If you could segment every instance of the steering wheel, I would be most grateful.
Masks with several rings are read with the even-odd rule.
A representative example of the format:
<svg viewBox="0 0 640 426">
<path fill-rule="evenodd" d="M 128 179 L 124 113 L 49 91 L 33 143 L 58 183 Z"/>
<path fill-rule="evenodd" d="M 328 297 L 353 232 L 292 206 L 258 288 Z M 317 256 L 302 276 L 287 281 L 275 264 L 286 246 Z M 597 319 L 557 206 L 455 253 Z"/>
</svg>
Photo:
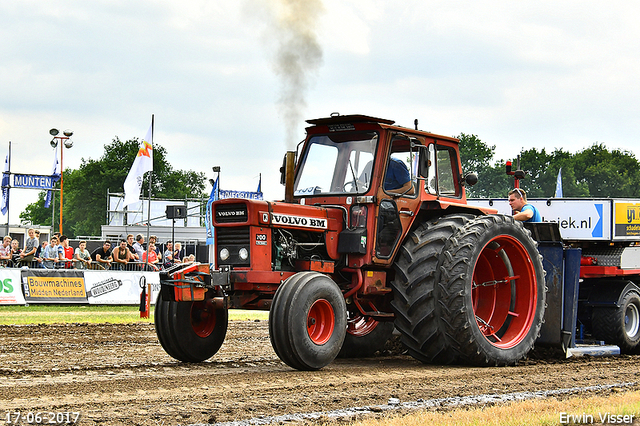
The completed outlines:
<svg viewBox="0 0 640 426">
<path fill-rule="evenodd" d="M 368 184 L 358 179 L 356 180 L 352 180 L 345 183 L 343 187 L 344 192 L 356 192 L 365 190 L 368 188 Z"/>
</svg>

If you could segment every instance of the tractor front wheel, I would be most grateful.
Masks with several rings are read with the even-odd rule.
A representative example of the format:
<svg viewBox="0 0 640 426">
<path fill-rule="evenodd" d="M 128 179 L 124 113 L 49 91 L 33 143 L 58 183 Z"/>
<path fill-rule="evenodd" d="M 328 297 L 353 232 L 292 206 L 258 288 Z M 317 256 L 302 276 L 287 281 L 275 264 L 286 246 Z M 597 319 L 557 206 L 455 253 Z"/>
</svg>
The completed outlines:
<svg viewBox="0 0 640 426">
<path fill-rule="evenodd" d="M 200 362 L 210 358 L 219 350 L 225 338 L 228 322 L 228 309 L 216 309 L 211 300 L 188 302 L 178 302 L 171 300 L 163 300 L 161 294 L 156 302 L 154 318 L 157 336 L 162 346 L 168 354 L 179 361 L 188 362 Z"/>
<path fill-rule="evenodd" d="M 284 283 L 280 285 L 274 296 L 269 316 L 269 330 L 271 343 L 276 353 L 282 361 L 293 368 L 300 370 L 318 370 L 330 363 L 336 358 L 345 338 L 347 323 L 346 304 L 342 293 L 334 281 L 324 274 L 313 272 L 300 272 L 287 279 Z"/>
</svg>

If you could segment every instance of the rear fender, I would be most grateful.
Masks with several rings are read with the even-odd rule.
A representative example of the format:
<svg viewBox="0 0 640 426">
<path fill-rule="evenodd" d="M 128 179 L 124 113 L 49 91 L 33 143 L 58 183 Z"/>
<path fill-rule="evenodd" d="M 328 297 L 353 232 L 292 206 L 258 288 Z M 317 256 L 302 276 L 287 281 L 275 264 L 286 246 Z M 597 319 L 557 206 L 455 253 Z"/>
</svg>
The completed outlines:
<svg viewBox="0 0 640 426">
<path fill-rule="evenodd" d="M 601 279 L 597 280 L 588 280 L 590 290 L 584 304 L 585 306 L 594 307 L 603 307 L 620 308 L 622 297 L 630 291 L 634 291 L 640 294 L 640 289 L 634 282 L 626 280 L 614 280 Z"/>
</svg>

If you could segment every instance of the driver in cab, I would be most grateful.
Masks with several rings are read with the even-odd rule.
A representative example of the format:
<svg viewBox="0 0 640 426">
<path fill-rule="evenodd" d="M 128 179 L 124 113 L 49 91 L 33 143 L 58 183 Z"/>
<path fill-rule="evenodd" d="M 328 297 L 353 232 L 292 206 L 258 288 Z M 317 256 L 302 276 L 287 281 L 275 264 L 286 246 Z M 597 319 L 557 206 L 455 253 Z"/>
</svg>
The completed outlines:
<svg viewBox="0 0 640 426">
<path fill-rule="evenodd" d="M 394 157 L 390 157 L 388 166 L 384 182 L 384 187 L 385 191 L 401 194 L 412 195 L 414 194 L 414 189 L 409 171 L 407 167 L 403 161 Z"/>
</svg>

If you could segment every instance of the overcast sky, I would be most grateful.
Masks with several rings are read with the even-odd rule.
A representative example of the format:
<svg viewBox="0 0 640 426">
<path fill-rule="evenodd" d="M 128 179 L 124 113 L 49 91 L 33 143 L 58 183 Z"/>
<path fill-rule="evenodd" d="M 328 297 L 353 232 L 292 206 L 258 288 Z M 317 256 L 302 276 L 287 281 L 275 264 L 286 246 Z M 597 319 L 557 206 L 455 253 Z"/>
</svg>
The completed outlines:
<svg viewBox="0 0 640 426">
<path fill-rule="evenodd" d="M 49 128 L 73 129 L 74 146 L 64 151 L 64 167 L 78 168 L 82 158 L 98 158 L 114 136 L 124 140 L 144 136 L 155 113 L 155 142 L 166 148 L 169 160 L 175 169 L 192 169 L 213 177 L 212 166 L 222 166 L 221 188 L 255 191 L 260 173 L 266 199 L 283 198 L 278 172 L 285 150 L 304 138 L 305 119 L 324 117 L 333 112 L 379 116 L 411 128 L 416 117 L 422 129 L 445 135 L 474 134 L 496 149 L 496 159 L 513 158 L 524 148 L 564 149 L 574 153 L 596 142 L 639 155 L 640 107 L 640 6 L 631 1 L 498 1 L 254 0 L 232 1 L 192 0 L 0 1 L 0 157 L 12 141 L 12 172 L 49 175 L 53 159 Z M 12 190 L 10 220 L 14 224 L 25 205 L 37 198 L 36 190 Z"/>
</svg>

